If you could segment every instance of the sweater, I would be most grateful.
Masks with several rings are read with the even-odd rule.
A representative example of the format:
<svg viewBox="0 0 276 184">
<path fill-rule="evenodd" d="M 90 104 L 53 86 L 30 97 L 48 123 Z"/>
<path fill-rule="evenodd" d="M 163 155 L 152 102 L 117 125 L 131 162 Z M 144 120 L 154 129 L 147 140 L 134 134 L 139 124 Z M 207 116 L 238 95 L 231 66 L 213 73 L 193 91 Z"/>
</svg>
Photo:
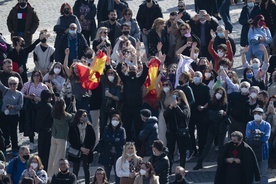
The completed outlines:
<svg viewBox="0 0 276 184">
<path fill-rule="evenodd" d="M 41 45 L 37 45 L 35 49 L 34 50 L 34 58 L 35 62 L 38 62 L 39 69 L 41 70 L 45 70 L 50 68 L 51 67 L 50 64 L 51 63 L 53 62 L 53 55 L 55 51 L 56 50 L 52 47 L 51 46 L 45 47 L 43 47 L 47 49 L 44 51 L 43 52 L 42 47 Z"/>
<path fill-rule="evenodd" d="M 72 121 L 73 121 L 74 117 L 74 115 L 72 114 L 66 113 L 65 116 L 60 119 L 53 118 L 52 132 L 52 136 L 57 139 L 62 139 L 67 140 L 69 130 L 69 126 Z"/>
</svg>

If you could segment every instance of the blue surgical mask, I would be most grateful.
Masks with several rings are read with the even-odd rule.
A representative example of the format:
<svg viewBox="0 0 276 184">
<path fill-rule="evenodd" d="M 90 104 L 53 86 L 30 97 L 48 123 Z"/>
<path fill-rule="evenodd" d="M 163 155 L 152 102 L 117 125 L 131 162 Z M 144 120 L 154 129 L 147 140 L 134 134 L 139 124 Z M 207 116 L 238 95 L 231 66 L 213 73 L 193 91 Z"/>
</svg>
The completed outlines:
<svg viewBox="0 0 276 184">
<path fill-rule="evenodd" d="M 89 120 L 88 117 L 82 117 L 82 122 L 87 122 Z"/>
<path fill-rule="evenodd" d="M 247 6 L 250 8 L 254 7 L 254 2 L 249 2 L 248 1 Z"/>
<path fill-rule="evenodd" d="M 223 32 L 219 32 L 216 34 L 220 37 L 224 37 L 225 36 Z"/>
<path fill-rule="evenodd" d="M 252 79 L 253 75 L 253 73 L 246 73 L 246 78 L 251 79 Z"/>
<path fill-rule="evenodd" d="M 70 35 L 75 34 L 76 34 L 76 30 L 69 30 L 69 34 L 72 34 Z"/>
</svg>

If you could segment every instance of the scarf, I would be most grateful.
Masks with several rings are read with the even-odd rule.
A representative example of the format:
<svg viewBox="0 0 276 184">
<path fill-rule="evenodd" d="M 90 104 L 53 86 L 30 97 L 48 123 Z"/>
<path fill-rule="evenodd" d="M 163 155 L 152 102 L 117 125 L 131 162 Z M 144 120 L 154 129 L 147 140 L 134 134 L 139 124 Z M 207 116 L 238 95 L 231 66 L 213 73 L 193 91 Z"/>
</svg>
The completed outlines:
<svg viewBox="0 0 276 184">
<path fill-rule="evenodd" d="M 79 130 L 80 135 L 80 139 L 81 143 L 83 143 L 85 138 L 86 132 L 87 123 L 80 123 L 77 125 Z"/>
</svg>

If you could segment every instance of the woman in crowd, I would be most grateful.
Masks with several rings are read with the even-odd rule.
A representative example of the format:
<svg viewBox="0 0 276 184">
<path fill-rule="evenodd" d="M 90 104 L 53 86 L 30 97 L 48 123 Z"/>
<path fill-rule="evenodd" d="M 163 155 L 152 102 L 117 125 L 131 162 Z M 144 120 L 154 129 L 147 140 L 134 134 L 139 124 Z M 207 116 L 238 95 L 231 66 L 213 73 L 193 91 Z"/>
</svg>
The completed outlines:
<svg viewBox="0 0 276 184">
<path fill-rule="evenodd" d="M 92 41 L 93 40 L 95 36 L 96 26 L 95 18 L 96 14 L 96 7 L 94 3 L 94 0 L 85 0 L 87 1 L 81 0 L 77 0 L 74 5 L 73 8 L 73 12 L 77 17 L 80 23 L 82 30 L 81 32 L 84 36 L 87 41 L 87 42 L 90 47 L 90 37 Z"/>
<path fill-rule="evenodd" d="M 21 176 L 20 180 L 21 182 L 24 177 L 30 177 L 34 179 L 34 183 L 37 184 L 47 184 L 48 178 L 47 173 L 44 169 L 43 171 L 43 166 L 39 156 L 35 155 L 28 160 L 27 167 L 22 173 Z"/>
<path fill-rule="evenodd" d="M 141 168 L 139 174 L 135 179 L 134 184 L 141 184 L 145 183 L 152 184 L 159 184 L 159 177 L 155 175 L 154 169 L 151 163 L 149 162 L 145 162 L 141 164 Z"/>
<path fill-rule="evenodd" d="M 208 67 L 204 70 L 203 74 L 203 78 L 202 82 L 207 85 L 210 89 L 210 93 L 212 96 L 213 92 L 213 86 L 216 82 L 217 80 L 217 76 L 218 76 L 216 72 L 213 70 L 212 70 Z"/>
<path fill-rule="evenodd" d="M 49 159 L 48 164 L 48 168 L 47 172 L 49 176 L 50 177 L 51 177 L 58 172 L 58 168 L 59 161 L 60 159 L 65 157 L 67 143 L 67 139 L 69 130 L 69 126 L 74 118 L 74 114 L 70 114 L 65 111 L 66 106 L 64 100 L 59 97 L 56 97 L 56 100 L 52 110 L 53 122 L 52 129 L 51 145 Z M 75 107 L 74 106 L 74 111 L 76 111 Z"/>
<path fill-rule="evenodd" d="M 264 51 L 259 48 L 260 46 L 258 45 L 263 44 L 267 49 L 270 43 L 272 43 L 272 37 L 269 29 L 266 25 L 265 20 L 263 15 L 260 14 L 256 16 L 248 33 L 249 51 L 248 51 L 246 56 L 248 61 L 250 61 L 251 60 L 253 56 L 257 58 L 262 62 L 263 61 Z M 268 54 L 269 56 L 269 51 Z"/>
<path fill-rule="evenodd" d="M 124 9 L 122 13 L 123 15 L 123 17 L 117 21 L 121 24 L 121 25 L 125 23 L 126 24 L 127 24 L 131 27 L 130 34 L 133 37 L 137 40 L 140 40 L 140 28 L 136 19 L 132 18 L 133 16 L 133 11 L 129 8 L 125 8 L 127 9 Z"/>
<path fill-rule="evenodd" d="M 92 180 L 92 183 L 90 184 L 108 184 L 108 179 L 104 169 L 100 167 L 96 169 L 94 176 Z"/>
<path fill-rule="evenodd" d="M 218 87 L 214 92 L 212 96 L 212 98 L 208 104 L 208 108 L 207 106 L 208 112 L 209 126 L 207 140 L 202 154 L 199 159 L 198 158 L 197 165 L 192 169 L 196 170 L 201 169 L 203 160 L 206 158 L 212 146 L 213 142 L 217 137 L 218 141 L 218 144 L 220 152 L 222 150 L 227 129 L 226 123 L 227 109 L 228 107 L 227 94 L 224 88 L 222 87 Z"/>
<path fill-rule="evenodd" d="M 182 72 L 179 77 L 179 82 L 178 80 L 179 86 L 176 87 L 176 89 L 181 90 L 183 91 L 188 101 L 189 105 L 193 104 L 195 101 L 195 100 L 192 89 L 191 88 L 189 85 L 190 79 L 191 81 L 191 76 L 189 72 Z"/>
<path fill-rule="evenodd" d="M 11 178 L 7 176 L 7 174 L 5 170 L 5 163 L 2 161 L 0 161 L 0 183 L 3 184 L 11 184 L 12 183 L 10 179 Z"/>
<path fill-rule="evenodd" d="M 249 86 L 259 86 L 261 90 L 262 89 L 265 89 L 265 84 L 263 80 L 261 79 L 256 79 L 254 75 L 253 69 L 251 68 L 245 68 L 243 72 L 243 79 L 240 81 L 242 82 L 246 81 L 247 82 L 251 85 Z"/>
<path fill-rule="evenodd" d="M 239 79 L 235 71 L 231 70 L 225 71 L 227 70 L 223 70 L 221 71 L 220 72 L 220 76 L 224 79 L 225 83 L 223 84 L 225 89 L 227 90 L 227 93 L 228 95 L 234 92 L 238 92 L 239 91 L 239 87 L 240 83 L 239 84 Z"/>
<path fill-rule="evenodd" d="M 24 134 L 25 136 L 29 136 L 30 142 L 30 150 L 33 150 L 35 146 L 34 144 L 35 128 L 36 109 L 35 104 L 36 104 L 41 100 L 40 96 L 42 91 L 49 88 L 44 84 L 42 83 L 43 77 L 41 72 L 39 71 L 35 71 L 35 69 L 32 73 L 31 77 L 31 81 L 29 82 L 24 83 L 23 87 L 22 87 L 21 91 L 24 95 L 24 105 L 23 114 L 20 115 L 23 122 L 22 122 L 24 126 Z"/>
<path fill-rule="evenodd" d="M 165 19 L 161 18 L 156 18 L 158 19 L 155 19 L 151 29 L 149 32 L 148 37 L 149 55 L 152 56 L 156 56 L 159 52 L 166 53 L 167 53 L 168 49 L 167 44 L 168 46 L 168 42 L 166 32 L 164 28 L 165 28 Z"/>
<path fill-rule="evenodd" d="M 54 27 L 54 31 L 55 31 L 57 35 L 55 41 L 54 47 L 57 49 L 62 36 L 69 32 L 69 26 L 71 23 L 75 23 L 77 26 L 77 32 L 81 32 L 81 26 L 78 19 L 74 14 L 73 16 L 73 12 L 72 8 L 69 3 L 66 2 L 61 5 L 60 12 L 61 16 L 58 19 L 57 23 Z"/>
<path fill-rule="evenodd" d="M 63 68 L 63 66 L 60 62 L 56 62 L 48 73 L 43 77 L 43 81 L 51 82 L 53 85 L 55 93 L 56 92 L 61 92 L 62 88 L 64 85 L 66 81 L 66 76 L 65 72 Z"/>
<path fill-rule="evenodd" d="M 99 163 L 103 165 L 105 169 L 107 176 L 109 182 L 110 178 L 110 174 L 113 166 L 114 170 L 116 179 L 116 184 L 120 184 L 120 178 L 117 176 L 116 171 L 116 167 L 115 169 L 117 159 L 120 157 L 123 150 L 123 146 L 125 145 L 126 137 L 125 129 L 122 126 L 122 122 L 120 116 L 117 114 L 113 114 L 110 123 L 104 128 L 101 141 L 100 143 L 102 147 L 102 151 L 101 149 L 100 152 Z"/>
<path fill-rule="evenodd" d="M 8 83 L 9 87 L 5 87 L 0 80 L 0 91 L 2 92 L 3 96 L 2 104 L 1 109 L 1 130 L 3 131 L 3 135 L 7 143 L 9 141 L 11 136 L 12 146 L 12 155 L 17 157 L 18 153 L 18 139 L 17 128 L 19 117 L 19 112 L 23 106 L 23 94 L 19 91 L 17 89 L 19 81 L 20 80 L 16 77 L 11 77 L 8 79 Z"/>
<path fill-rule="evenodd" d="M 170 160 L 170 171 L 171 171 L 173 163 L 173 159 L 175 148 L 175 144 L 177 143 L 180 155 L 180 166 L 185 167 L 186 159 L 186 152 L 188 148 L 189 150 L 190 144 L 190 140 L 186 139 L 186 137 L 184 137 L 179 133 L 181 129 L 188 129 L 190 117 L 190 108 L 184 92 L 180 90 L 176 90 L 174 91 L 173 92 L 173 99 L 170 103 L 166 108 L 164 112 L 164 117 L 166 122 L 167 128 L 166 136 L 167 140 L 167 145 L 169 152 L 168 156 Z"/>
<path fill-rule="evenodd" d="M 89 123 L 88 115 L 89 115 L 85 110 L 81 109 L 79 109 L 76 114 L 74 118 L 73 122 L 69 129 L 69 134 L 68 138 L 71 147 L 82 152 L 80 158 L 78 158 L 68 155 L 68 160 L 73 162 L 73 173 L 78 177 L 79 170 L 81 161 L 83 162 L 83 167 L 85 178 L 85 184 L 89 184 L 90 182 L 90 177 L 89 164 L 92 163 L 93 159 L 93 149 L 95 145 L 96 140 L 95 133 L 90 122 Z"/>
<path fill-rule="evenodd" d="M 98 28 L 95 39 L 94 39 L 92 47 L 95 53 L 99 50 L 100 50 L 104 47 L 106 47 L 106 48 L 112 45 L 111 44 L 111 43 L 108 37 L 108 31 L 107 27 L 101 27 L 99 28 Z"/>
<path fill-rule="evenodd" d="M 135 142 L 127 142 L 124 146 L 122 154 L 122 156 L 118 158 L 117 162 L 116 163 L 116 173 L 119 178 L 120 176 L 120 183 L 123 184 L 133 184 L 134 182 L 135 177 L 137 176 L 141 166 L 142 160 L 142 158 L 136 155 L 136 149 L 134 143 Z"/>
</svg>

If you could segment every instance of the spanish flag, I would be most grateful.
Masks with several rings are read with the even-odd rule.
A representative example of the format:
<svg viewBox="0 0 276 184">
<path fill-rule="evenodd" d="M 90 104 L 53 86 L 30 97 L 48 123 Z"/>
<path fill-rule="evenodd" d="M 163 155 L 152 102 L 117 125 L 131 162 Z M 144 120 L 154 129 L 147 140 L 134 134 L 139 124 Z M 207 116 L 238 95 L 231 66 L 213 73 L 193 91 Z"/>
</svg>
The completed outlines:
<svg viewBox="0 0 276 184">
<path fill-rule="evenodd" d="M 148 65 L 149 70 L 148 71 L 148 76 L 144 84 L 144 85 L 146 89 L 146 94 L 144 98 L 144 102 L 148 103 L 149 105 L 155 109 L 158 109 L 158 100 L 156 86 L 156 82 L 158 74 L 158 72 L 161 62 L 157 59 L 155 58 L 151 60 L 150 61 Z"/>
<path fill-rule="evenodd" d="M 90 68 L 80 63 L 78 63 L 76 64 L 77 70 L 78 68 L 80 82 L 83 88 L 88 90 L 92 90 L 98 87 L 100 82 L 100 78 L 103 73 L 105 66 L 106 60 L 107 62 L 107 57 L 105 53 L 101 51 L 100 51 L 91 67 Z"/>
</svg>

